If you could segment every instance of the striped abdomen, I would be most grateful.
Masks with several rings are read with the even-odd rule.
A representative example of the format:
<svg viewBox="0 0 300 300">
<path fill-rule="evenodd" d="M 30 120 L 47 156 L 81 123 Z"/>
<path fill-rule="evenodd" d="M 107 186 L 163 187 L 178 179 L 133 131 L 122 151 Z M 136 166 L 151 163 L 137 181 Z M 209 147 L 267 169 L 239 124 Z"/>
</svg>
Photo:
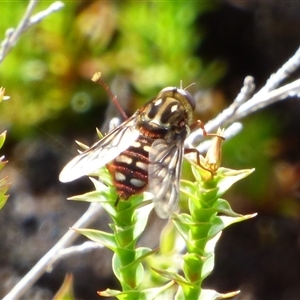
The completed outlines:
<svg viewBox="0 0 300 300">
<path fill-rule="evenodd" d="M 150 137 L 144 136 L 141 134 L 137 140 L 126 150 L 118 156 L 110 163 L 106 166 L 112 175 L 114 184 L 120 197 L 123 199 L 127 199 L 132 195 L 141 193 L 146 187 L 148 183 L 148 177 L 149 151 L 152 144 L 154 140 Z"/>
</svg>

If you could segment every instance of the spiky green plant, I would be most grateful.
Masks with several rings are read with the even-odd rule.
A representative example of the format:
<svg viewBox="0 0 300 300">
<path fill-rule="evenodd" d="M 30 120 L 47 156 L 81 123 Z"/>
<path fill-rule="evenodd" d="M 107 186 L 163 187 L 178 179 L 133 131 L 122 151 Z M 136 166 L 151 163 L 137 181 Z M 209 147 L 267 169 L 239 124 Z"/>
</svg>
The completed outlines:
<svg viewBox="0 0 300 300">
<path fill-rule="evenodd" d="M 213 290 L 202 289 L 202 281 L 212 272 L 214 265 L 214 249 L 222 231 L 231 224 L 251 218 L 255 214 L 243 216 L 234 212 L 227 201 L 220 197 L 236 182 L 250 174 L 254 170 L 243 170 L 237 171 L 219 167 L 220 163 L 222 136 L 220 131 L 216 136 L 205 158 L 201 156 L 199 161 L 191 161 L 191 166 L 195 182 L 182 180 L 181 191 L 188 199 L 188 212 L 172 215 L 171 219 L 177 231 L 163 231 L 164 237 L 161 241 L 161 250 L 144 247 L 137 247 L 137 241 L 145 229 L 152 206 L 148 193 L 131 197 L 130 201 L 119 201 L 116 205 L 117 194 L 112 184 L 111 178 L 106 168 L 102 168 L 99 172 L 100 181 L 92 179 L 96 190 L 92 192 L 79 196 L 72 197 L 73 200 L 82 200 L 92 202 L 100 202 L 111 218 L 111 233 L 92 229 L 76 229 L 80 233 L 112 250 L 114 254 L 112 262 L 113 271 L 120 283 L 122 290 L 108 290 L 98 293 L 103 296 L 114 296 L 120 299 L 164 299 L 168 298 L 183 299 L 213 299 L 228 298 L 236 295 L 238 291 L 225 294 L 221 294 Z M 167 279 L 167 281 L 151 280 L 155 277 L 145 273 L 142 261 L 146 261 L 151 264 L 151 268 L 158 274 Z M 175 251 L 179 235 L 184 239 L 186 253 L 182 255 Z M 146 265 L 146 272 L 150 272 L 150 268 Z M 179 275 L 182 271 L 183 275 Z"/>
</svg>

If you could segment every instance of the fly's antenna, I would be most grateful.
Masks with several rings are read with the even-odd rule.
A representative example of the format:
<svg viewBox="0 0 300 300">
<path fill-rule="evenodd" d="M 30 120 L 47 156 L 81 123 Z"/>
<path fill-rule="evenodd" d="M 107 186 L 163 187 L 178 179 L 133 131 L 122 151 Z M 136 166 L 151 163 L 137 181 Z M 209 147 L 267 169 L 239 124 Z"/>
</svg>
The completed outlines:
<svg viewBox="0 0 300 300">
<path fill-rule="evenodd" d="M 183 87 L 183 83 L 181 79 L 180 82 L 180 89 L 182 89 L 186 90 L 192 86 L 195 85 L 195 82 L 194 82 L 190 84 L 184 88 Z"/>
<path fill-rule="evenodd" d="M 116 95 L 114 95 L 109 87 L 104 81 L 101 77 L 101 72 L 98 72 L 94 74 L 91 80 L 94 82 L 98 83 L 100 85 L 104 88 L 111 100 L 114 104 L 124 119 L 128 119 L 128 117 L 125 112 L 123 108 L 121 107 Z"/>
<path fill-rule="evenodd" d="M 195 82 L 194 82 L 190 84 L 183 89 L 186 90 L 190 88 L 191 86 L 195 85 Z M 182 82 L 181 83 L 182 85 Z"/>
</svg>

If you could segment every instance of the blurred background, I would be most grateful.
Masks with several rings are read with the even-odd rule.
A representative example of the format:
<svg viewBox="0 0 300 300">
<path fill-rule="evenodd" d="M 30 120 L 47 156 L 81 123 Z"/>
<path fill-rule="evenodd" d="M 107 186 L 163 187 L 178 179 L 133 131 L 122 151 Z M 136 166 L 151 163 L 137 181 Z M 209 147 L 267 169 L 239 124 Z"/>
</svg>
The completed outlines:
<svg viewBox="0 0 300 300">
<path fill-rule="evenodd" d="M 67 201 L 67 197 L 88 191 L 93 188 L 86 178 L 67 184 L 58 183 L 58 174 L 65 163 L 76 155 L 75 139 L 89 145 L 97 141 L 96 126 L 107 132 L 107 121 L 118 113 L 109 106 L 110 99 L 104 89 L 90 80 L 93 74 L 99 70 L 129 116 L 166 86 L 179 86 L 181 79 L 184 87 L 195 83 L 189 90 L 195 95 L 197 106 L 194 118 L 207 122 L 230 104 L 240 90 L 245 76 L 254 75 L 257 88 L 263 86 L 267 78 L 295 53 L 300 44 L 300 2 L 275 0 L 269 1 L 104 1 L 64 1 L 65 7 L 49 16 L 23 34 L 17 44 L 0 65 L 0 85 L 5 87 L 10 100 L 0 104 L 0 132 L 7 130 L 7 139 L 1 151 L 10 162 L 1 173 L 1 177 L 8 175 L 12 183 L 9 200 L 0 213 L 0 296 L 4 296 L 74 223 L 87 208 L 87 204 Z M 300 299 L 300 151 L 300 101 L 291 98 L 261 111 L 243 120 L 244 128 L 240 134 L 224 144 L 223 166 L 238 169 L 255 167 L 256 171 L 250 176 L 237 184 L 225 196 L 236 212 L 243 214 L 257 212 L 256 218 L 232 226 L 225 230 L 217 247 L 215 271 L 205 282 L 205 286 L 223 292 L 242 289 L 237 299 L 250 300 L 283 299 Z M 109 251 L 101 250 L 62 262 L 51 273 L 44 275 L 24 299 L 50 299 L 60 286 L 67 271 L 75 276 L 75 291 L 77 299 L 100 299 L 94 291 L 116 287 L 110 268 Z M 6 29 L 17 26 L 27 7 L 29 1 L 1 1 L 0 37 L 4 39 Z M 152 233 L 165 223 L 152 215 L 153 228 L 143 243 L 154 247 L 158 245 L 157 234 Z M 93 227 L 105 229 L 109 221 L 104 215 Z M 36 12 L 46 9 L 51 1 L 40 1 L 36 7 Z M 79 237 L 78 244 L 85 239 Z M 292 76 L 299 77 L 300 71 Z"/>
</svg>

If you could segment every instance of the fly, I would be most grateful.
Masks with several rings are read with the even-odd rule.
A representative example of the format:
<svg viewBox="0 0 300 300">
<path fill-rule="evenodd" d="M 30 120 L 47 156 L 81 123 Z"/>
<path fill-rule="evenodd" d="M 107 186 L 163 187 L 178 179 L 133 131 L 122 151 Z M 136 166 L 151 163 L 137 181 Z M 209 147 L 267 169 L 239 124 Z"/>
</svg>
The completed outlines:
<svg viewBox="0 0 300 300">
<path fill-rule="evenodd" d="M 127 200 L 133 195 L 141 193 L 146 190 L 152 193 L 155 209 L 159 217 L 166 218 L 176 209 L 179 199 L 179 186 L 184 150 L 184 142 L 190 131 L 195 103 L 194 98 L 185 89 L 173 87 L 166 87 L 160 91 L 156 98 L 148 103 L 138 110 L 130 117 L 87 150 L 74 158 L 64 167 L 59 176 L 60 182 L 68 182 L 93 172 L 106 165 L 111 175 L 120 199 Z"/>
</svg>

